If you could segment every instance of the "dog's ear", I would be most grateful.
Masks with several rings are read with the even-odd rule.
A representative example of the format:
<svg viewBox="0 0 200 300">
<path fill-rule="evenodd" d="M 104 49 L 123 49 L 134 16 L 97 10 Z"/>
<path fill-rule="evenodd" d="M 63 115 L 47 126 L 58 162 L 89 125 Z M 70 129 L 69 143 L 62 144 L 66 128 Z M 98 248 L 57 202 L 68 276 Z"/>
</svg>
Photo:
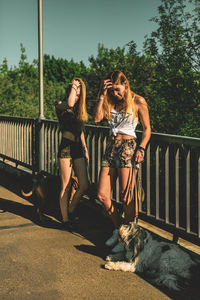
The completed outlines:
<svg viewBox="0 0 200 300">
<path fill-rule="evenodd" d="M 132 259 L 133 259 L 138 256 L 139 253 L 143 250 L 144 246 L 144 241 L 146 237 L 146 233 L 143 228 L 139 227 L 141 226 L 136 225 L 132 236 L 130 236 L 129 242 L 129 246 L 132 250 L 133 248 L 133 255 Z"/>
<path fill-rule="evenodd" d="M 139 228 L 139 226 L 133 222 L 131 222 L 127 225 L 121 225 L 125 227 L 126 237 L 125 235 L 124 242 L 128 245 L 130 245 L 128 244 L 133 243 L 134 238 L 137 236 Z M 131 246 L 132 248 L 132 245 Z"/>
<path fill-rule="evenodd" d="M 36 182 L 38 186 L 40 186 L 44 184 L 46 180 L 47 176 L 42 172 L 39 172 L 35 177 Z"/>
<path fill-rule="evenodd" d="M 133 222 L 130 223 L 130 227 L 129 231 L 132 236 L 133 237 L 137 236 L 140 229 L 140 226 L 136 224 Z"/>
<path fill-rule="evenodd" d="M 145 240 L 147 236 L 147 234 L 145 230 L 143 228 L 141 232 L 141 233 L 143 240 Z"/>
</svg>

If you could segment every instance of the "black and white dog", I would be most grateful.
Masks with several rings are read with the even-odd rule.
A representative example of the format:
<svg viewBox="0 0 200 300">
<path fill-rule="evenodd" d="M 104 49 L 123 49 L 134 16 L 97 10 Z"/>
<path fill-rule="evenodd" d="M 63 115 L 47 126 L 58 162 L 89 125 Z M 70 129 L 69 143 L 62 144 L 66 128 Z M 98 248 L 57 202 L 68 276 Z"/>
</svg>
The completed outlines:
<svg viewBox="0 0 200 300">
<path fill-rule="evenodd" d="M 197 264 L 193 261 L 189 254 L 182 250 L 178 245 L 168 242 L 164 242 L 153 239 L 149 231 L 142 228 L 134 223 L 129 223 L 131 224 L 121 226 L 119 230 L 120 242 L 124 244 L 125 248 L 124 252 L 110 254 L 110 255 L 106 257 L 106 261 L 105 268 L 109 270 L 117 270 L 135 272 L 143 274 L 150 278 L 151 282 L 159 286 L 165 286 L 172 290 L 180 290 L 179 282 L 187 283 L 191 277 L 191 267 Z"/>
</svg>

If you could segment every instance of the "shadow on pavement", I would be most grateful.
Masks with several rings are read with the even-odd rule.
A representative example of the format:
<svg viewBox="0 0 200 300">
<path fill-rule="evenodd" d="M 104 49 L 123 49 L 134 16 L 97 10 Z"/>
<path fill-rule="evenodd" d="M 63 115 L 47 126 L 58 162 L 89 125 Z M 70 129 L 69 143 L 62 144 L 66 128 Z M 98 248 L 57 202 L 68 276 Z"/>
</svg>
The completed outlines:
<svg viewBox="0 0 200 300">
<path fill-rule="evenodd" d="M 18 196 L 22 198 L 27 201 L 28 205 L 17 202 L 12 201 L 9 199 L 0 199 L 0 209 L 23 217 L 27 219 L 40 226 L 49 228 L 58 229 L 62 230 L 62 224 L 60 224 L 61 216 L 59 206 L 58 191 L 52 191 L 55 184 L 55 182 L 51 184 L 51 189 L 47 200 L 43 209 L 43 216 L 41 221 L 37 209 L 35 201 L 34 196 L 28 197 L 22 197 L 20 188 L 21 184 L 21 176 L 16 176 L 15 174 L 11 174 L 5 171 L 0 170 L 1 185 Z M 95 245 L 99 246 L 104 245 L 105 240 L 111 235 L 113 229 L 113 225 L 107 217 L 103 216 L 102 212 L 98 211 L 98 209 L 95 210 L 91 207 L 96 205 L 94 203 L 87 201 L 82 200 L 78 207 L 76 211 L 77 216 L 79 217 L 79 221 L 75 225 L 74 235 L 76 233 L 82 236 L 88 240 Z M 84 205 L 89 202 L 90 202 L 90 205 Z M 100 255 L 102 258 L 105 255 Z M 105 249 L 105 246 L 101 247 Z M 33 205 L 28 204 L 30 203 Z"/>
<path fill-rule="evenodd" d="M 103 259 L 110 253 L 109 249 L 105 245 L 106 239 L 112 234 L 113 226 L 109 219 L 100 211 L 95 210 L 82 201 L 77 208 L 77 215 L 79 219 L 75 226 L 74 232 L 71 234 L 79 235 L 91 242 L 91 245 L 75 245 L 74 247 L 78 250 L 89 254 L 93 256 L 97 256 Z M 1 212 L 8 212 L 22 217 L 33 222 L 35 224 L 42 227 L 51 228 L 63 231 L 62 226 L 59 222 L 58 203 L 48 211 L 44 212 L 47 213 L 41 221 L 38 214 L 35 206 L 28 204 L 28 205 L 12 201 L 8 199 L 0 198 L 0 208 Z M 186 288 L 179 292 L 172 292 L 166 289 L 155 287 L 172 299 L 181 300 L 200 300 L 200 290 L 199 277 L 194 274 L 194 278 L 189 287 Z M 18 185 L 18 180 L 14 177 L 0 176 L 4 179 L 0 181 L 3 186 L 22 198 Z M 23 224 L 15 226 L 16 227 L 31 226 L 31 224 Z M 148 279 L 141 275 L 138 275 L 146 281 L 152 284 Z M 0 230 L 10 228 L 10 226 L 1 226 Z M 34 203 L 34 199 L 28 199 L 29 203 Z"/>
<path fill-rule="evenodd" d="M 27 205 L 9 200 L 0 198 L 0 209 L 2 210 L 2 214 L 4 212 L 8 212 L 22 217 L 29 220 L 38 225 L 44 227 L 52 228 L 57 229 L 61 229 L 61 225 L 60 223 L 55 221 L 49 217 L 47 216 L 45 216 L 43 221 L 41 221 L 35 207 L 30 205 Z M 5 226 L 8 228 L 13 227 L 11 226 Z M 24 224 L 20 225 L 18 225 L 22 227 L 23 225 Z M 2 229 L 1 226 L 0 229 Z"/>
</svg>

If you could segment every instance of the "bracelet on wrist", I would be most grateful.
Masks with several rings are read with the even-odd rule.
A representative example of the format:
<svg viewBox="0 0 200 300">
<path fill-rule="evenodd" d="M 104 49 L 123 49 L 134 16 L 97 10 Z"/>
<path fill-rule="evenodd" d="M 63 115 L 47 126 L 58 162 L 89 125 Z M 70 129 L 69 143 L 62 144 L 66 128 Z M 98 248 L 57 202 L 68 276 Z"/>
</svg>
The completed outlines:
<svg viewBox="0 0 200 300">
<path fill-rule="evenodd" d="M 72 88 L 77 92 L 77 88 L 75 88 L 72 84 Z"/>
<path fill-rule="evenodd" d="M 146 150 L 146 149 L 140 146 L 139 147 L 138 145 L 137 150 L 141 150 L 144 151 L 145 154 Z"/>
<path fill-rule="evenodd" d="M 104 96 L 102 94 L 99 98 L 99 101 L 103 101 L 104 100 Z"/>
<path fill-rule="evenodd" d="M 54 104 L 55 106 L 63 103 L 61 102 L 63 101 L 56 101 Z"/>
<path fill-rule="evenodd" d="M 77 89 L 79 87 L 77 85 L 73 83 L 69 83 L 69 85 Z"/>
</svg>

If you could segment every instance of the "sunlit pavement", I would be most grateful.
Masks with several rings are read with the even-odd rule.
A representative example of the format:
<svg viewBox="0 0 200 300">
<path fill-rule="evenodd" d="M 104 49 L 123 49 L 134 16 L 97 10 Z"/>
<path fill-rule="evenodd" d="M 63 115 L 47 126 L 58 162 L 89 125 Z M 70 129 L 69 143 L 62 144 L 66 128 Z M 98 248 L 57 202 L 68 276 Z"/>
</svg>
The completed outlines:
<svg viewBox="0 0 200 300">
<path fill-rule="evenodd" d="M 107 238 L 111 229 L 110 223 L 104 218 L 85 205 L 81 205 L 80 221 L 77 226 L 77 232 L 72 233 L 61 229 L 60 225 L 54 218 L 46 218 L 43 223 L 38 222 L 34 207 L 29 202 L 17 195 L 17 187 L 12 177 L 6 176 L 4 172 L 0 172 L 0 178 L 2 185 L 0 188 L 0 299 L 12 300 L 17 299 L 23 300 L 34 299 L 48 300 L 79 299 L 175 299 L 175 296 L 171 295 L 165 291 L 161 291 L 136 274 L 110 271 L 105 270 L 103 267 L 105 257 L 108 251 L 104 245 L 105 238 Z M 175 295 L 181 297 L 178 299 L 199 299 L 194 295 Z"/>
</svg>

